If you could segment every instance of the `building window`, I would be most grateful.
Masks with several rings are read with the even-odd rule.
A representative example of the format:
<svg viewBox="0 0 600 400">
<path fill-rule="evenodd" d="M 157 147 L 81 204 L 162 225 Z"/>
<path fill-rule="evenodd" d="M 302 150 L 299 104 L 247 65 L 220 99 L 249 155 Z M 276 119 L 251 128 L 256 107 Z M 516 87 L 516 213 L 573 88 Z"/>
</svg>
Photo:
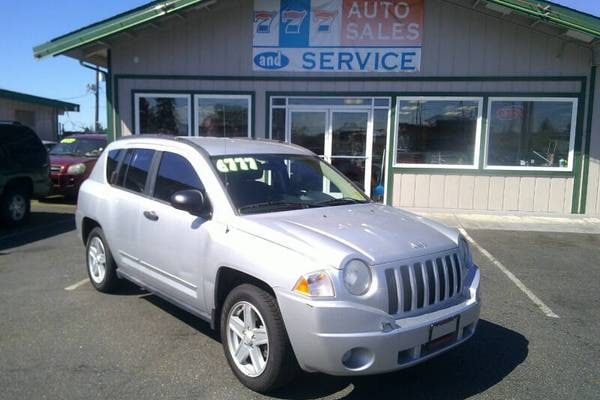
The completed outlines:
<svg viewBox="0 0 600 400">
<path fill-rule="evenodd" d="M 479 98 L 412 97 L 398 97 L 397 104 L 395 162 L 395 167 L 476 169 L 478 165 L 483 99 Z"/>
<path fill-rule="evenodd" d="M 196 134 L 200 136 L 227 137 L 251 137 L 251 117 L 252 113 L 251 106 L 251 95 L 195 95 Z"/>
<path fill-rule="evenodd" d="M 490 98 L 489 102 L 488 125 L 485 163 L 486 169 L 549 170 L 572 170 L 577 110 L 577 99 L 553 98 Z"/>
<path fill-rule="evenodd" d="M 139 93 L 135 95 L 135 134 L 165 134 L 179 136 L 190 136 L 191 128 L 190 96 L 186 94 L 169 94 Z"/>
</svg>

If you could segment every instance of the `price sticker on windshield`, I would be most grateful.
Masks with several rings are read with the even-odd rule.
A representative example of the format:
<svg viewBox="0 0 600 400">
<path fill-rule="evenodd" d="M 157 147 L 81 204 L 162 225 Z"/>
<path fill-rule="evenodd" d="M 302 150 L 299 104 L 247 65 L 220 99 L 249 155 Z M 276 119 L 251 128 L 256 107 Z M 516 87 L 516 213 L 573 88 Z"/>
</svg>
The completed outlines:
<svg viewBox="0 0 600 400">
<path fill-rule="evenodd" d="M 76 138 L 66 138 L 62 139 L 60 143 L 71 144 L 76 142 Z"/>
<path fill-rule="evenodd" d="M 258 166 L 257 162 L 254 158 L 250 157 L 233 157 L 229 158 L 225 158 L 217 160 L 216 165 L 219 172 L 226 173 L 239 171 L 258 170 Z"/>
</svg>

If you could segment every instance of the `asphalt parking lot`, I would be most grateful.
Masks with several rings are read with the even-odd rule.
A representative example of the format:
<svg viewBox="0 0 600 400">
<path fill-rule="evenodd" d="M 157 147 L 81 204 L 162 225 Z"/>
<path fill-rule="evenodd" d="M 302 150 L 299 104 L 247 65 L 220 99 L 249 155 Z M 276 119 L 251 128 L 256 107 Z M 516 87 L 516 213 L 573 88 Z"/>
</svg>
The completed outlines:
<svg viewBox="0 0 600 400">
<path fill-rule="evenodd" d="M 227 367 L 220 343 L 206 323 L 133 286 L 126 286 L 116 295 L 99 294 L 87 283 L 82 244 L 74 232 L 73 205 L 52 202 L 34 204 L 31 224 L 14 231 L 0 230 L 0 399 L 89 399 L 174 398 L 229 399 L 264 398 L 242 387 Z M 274 394 L 275 398 L 304 399 L 331 398 L 458 399 L 470 397 L 489 399 L 569 398 L 599 399 L 600 393 L 600 235 L 469 230 L 468 234 L 559 318 L 550 317 L 485 254 L 474 247 L 474 258 L 482 270 L 484 308 L 476 336 L 463 346 L 414 368 L 381 376 L 354 378 L 338 378 L 315 374 L 304 374 L 294 383 Z"/>
</svg>

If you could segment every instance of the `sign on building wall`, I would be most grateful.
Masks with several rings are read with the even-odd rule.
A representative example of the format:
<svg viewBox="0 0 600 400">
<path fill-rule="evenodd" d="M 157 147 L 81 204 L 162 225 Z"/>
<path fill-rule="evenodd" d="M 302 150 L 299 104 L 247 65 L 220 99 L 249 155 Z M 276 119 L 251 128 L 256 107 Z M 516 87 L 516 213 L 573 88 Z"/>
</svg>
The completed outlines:
<svg viewBox="0 0 600 400">
<path fill-rule="evenodd" d="M 423 0 L 254 0 L 253 67 L 255 71 L 343 72 L 416 72 L 420 70 L 423 23 Z"/>
</svg>

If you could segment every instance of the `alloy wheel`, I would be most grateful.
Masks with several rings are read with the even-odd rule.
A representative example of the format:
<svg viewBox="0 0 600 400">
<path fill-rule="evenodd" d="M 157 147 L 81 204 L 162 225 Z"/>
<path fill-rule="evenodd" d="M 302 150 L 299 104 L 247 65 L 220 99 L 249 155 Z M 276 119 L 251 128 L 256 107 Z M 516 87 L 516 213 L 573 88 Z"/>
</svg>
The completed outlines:
<svg viewBox="0 0 600 400">
<path fill-rule="evenodd" d="M 9 204 L 8 208 L 10 216 L 13 221 L 18 221 L 22 220 L 25 216 L 27 211 L 27 201 L 24 196 L 20 194 L 15 194 L 12 198 Z"/>
<path fill-rule="evenodd" d="M 250 377 L 256 377 L 262 374 L 266 368 L 269 356 L 269 342 L 267 329 L 263 318 L 258 309 L 248 302 L 244 301 L 240 301 L 234 305 L 228 315 L 227 326 L 227 341 L 230 354 L 235 364 L 241 372 Z"/>
<path fill-rule="evenodd" d="M 98 284 L 102 283 L 105 277 L 106 273 L 106 254 L 105 250 L 104 245 L 99 237 L 95 236 L 90 240 L 87 257 L 88 257 L 88 267 L 90 272 L 90 276 L 94 282 Z"/>
</svg>

